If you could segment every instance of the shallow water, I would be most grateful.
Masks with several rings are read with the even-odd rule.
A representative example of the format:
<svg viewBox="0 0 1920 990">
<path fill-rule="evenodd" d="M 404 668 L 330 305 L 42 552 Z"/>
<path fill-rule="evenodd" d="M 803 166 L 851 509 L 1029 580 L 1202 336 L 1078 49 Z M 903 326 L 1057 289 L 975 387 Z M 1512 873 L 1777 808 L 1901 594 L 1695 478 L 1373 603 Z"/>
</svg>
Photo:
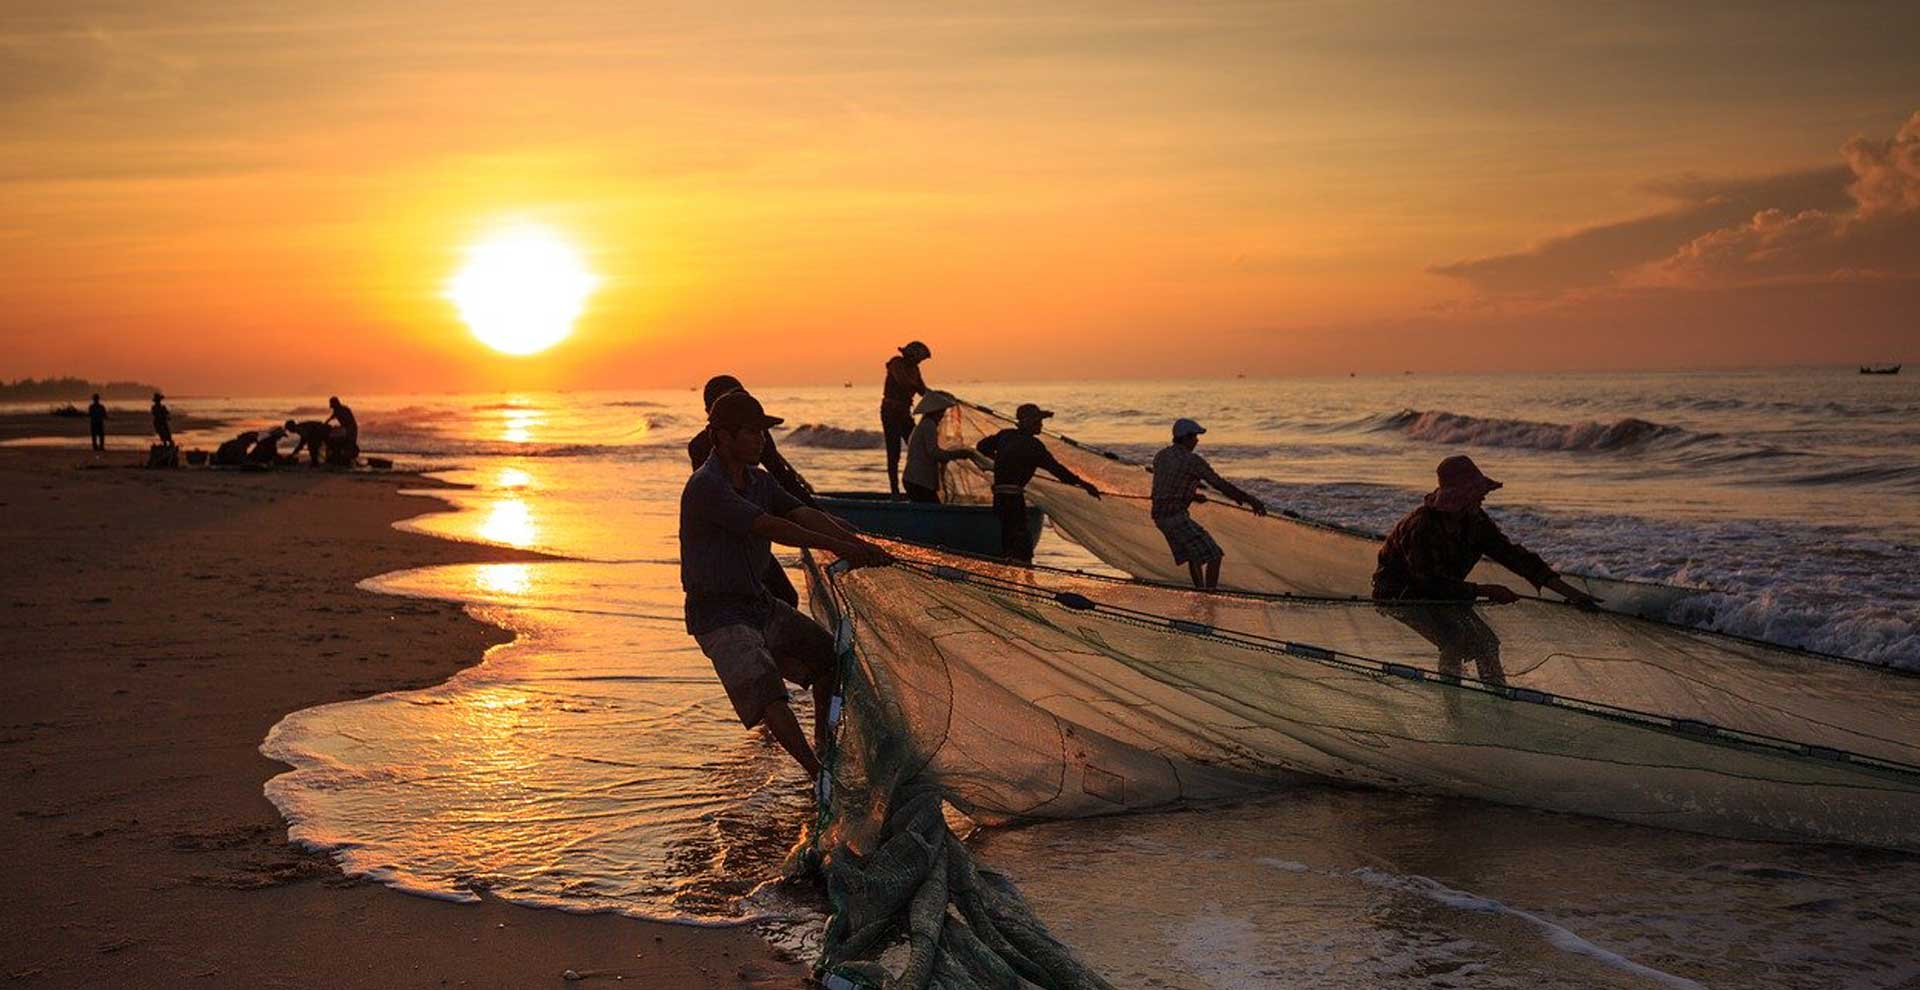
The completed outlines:
<svg viewBox="0 0 1920 990">
<path fill-rule="evenodd" d="M 444 686 L 296 712 L 275 729 L 266 751 L 300 768 L 269 786 L 300 836 L 333 850 L 347 868 L 423 894 L 467 899 L 482 888 L 521 902 L 712 923 L 801 914 L 805 910 L 762 889 L 810 813 L 806 782 L 770 742 L 741 730 L 680 622 L 674 520 L 697 397 L 687 392 L 359 399 L 366 447 L 476 486 L 450 496 L 460 509 L 403 524 L 438 536 L 549 550 L 581 561 L 432 568 L 375 578 L 370 588 L 461 601 L 520 637 Z M 1013 874 L 1067 939 L 1125 986 L 1214 987 L 1525 985 L 1896 986 L 1913 979 L 1910 918 L 1920 878 L 1911 860 L 1717 840 L 1461 802 L 1317 789 L 1234 807 L 997 831 L 977 837 L 987 863 Z M 956 391 L 1000 407 L 1029 396 L 1058 410 L 1062 431 L 1134 455 L 1150 454 L 1171 414 L 1200 417 L 1214 463 L 1304 514 L 1381 529 L 1417 499 L 1438 457 L 1464 450 L 1508 484 L 1493 506 L 1508 530 L 1566 566 L 1725 589 L 1696 608 L 1699 622 L 1888 662 L 1920 666 L 1920 521 L 1912 510 L 1920 490 L 1920 388 L 1828 371 L 1759 376 L 1610 376 L 1362 381 L 960 386 Z M 782 446 L 821 488 L 883 488 L 870 396 L 858 390 L 766 388 L 759 395 L 792 425 L 818 424 Z M 277 417 L 293 400 L 234 400 L 195 410 Z M 1049 534 L 1042 562 L 1092 567 L 1085 552 Z"/>
</svg>

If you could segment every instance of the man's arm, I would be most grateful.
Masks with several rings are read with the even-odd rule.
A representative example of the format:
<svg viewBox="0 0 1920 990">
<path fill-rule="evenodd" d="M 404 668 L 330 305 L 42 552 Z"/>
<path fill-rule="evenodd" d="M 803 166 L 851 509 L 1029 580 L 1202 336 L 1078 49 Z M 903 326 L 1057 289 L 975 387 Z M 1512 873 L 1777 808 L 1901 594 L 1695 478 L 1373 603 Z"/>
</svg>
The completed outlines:
<svg viewBox="0 0 1920 990">
<path fill-rule="evenodd" d="M 1202 475 L 1205 481 L 1217 490 L 1235 501 L 1246 505 L 1258 515 L 1267 515 L 1267 508 L 1263 502 L 1222 477 L 1202 457 L 1201 462 Z"/>
<path fill-rule="evenodd" d="M 750 524 L 753 533 L 774 543 L 794 548 L 827 550 L 847 560 L 854 566 L 877 566 L 890 563 L 892 558 L 884 549 L 857 538 L 847 538 L 815 530 L 793 519 L 762 513 Z M 810 511 L 803 508 L 794 512 Z"/>
<path fill-rule="evenodd" d="M 785 517 L 815 531 L 850 539 L 863 539 L 862 534 L 844 521 L 831 514 L 812 506 L 804 506 L 788 513 Z"/>
<path fill-rule="evenodd" d="M 1040 466 L 1048 471 L 1061 481 L 1081 488 L 1086 491 L 1096 499 L 1100 497 L 1100 492 L 1093 484 L 1084 480 L 1061 463 L 1049 451 L 1045 451 L 1044 455 L 1045 459 Z"/>
<path fill-rule="evenodd" d="M 809 508 L 817 508 L 818 504 L 809 483 L 799 473 L 780 453 L 769 437 L 762 454 L 761 466 L 766 469 L 780 487 Z"/>
</svg>

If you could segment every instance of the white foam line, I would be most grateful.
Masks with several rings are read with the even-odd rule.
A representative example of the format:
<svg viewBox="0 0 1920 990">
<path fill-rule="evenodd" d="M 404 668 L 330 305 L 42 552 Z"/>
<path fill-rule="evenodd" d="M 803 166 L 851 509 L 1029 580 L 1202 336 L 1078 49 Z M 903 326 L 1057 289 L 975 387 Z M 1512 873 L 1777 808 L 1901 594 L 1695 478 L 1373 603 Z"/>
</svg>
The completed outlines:
<svg viewBox="0 0 1920 990">
<path fill-rule="evenodd" d="M 1314 872 L 1329 876 L 1350 876 L 1370 885 L 1417 894 L 1454 909 L 1505 915 L 1522 920 L 1539 929 L 1548 943 L 1563 951 L 1587 957 L 1610 967 L 1680 990 L 1704 990 L 1703 985 L 1693 980 L 1646 966 L 1593 943 L 1557 923 L 1487 897 L 1451 888 L 1430 878 L 1417 875 L 1402 876 L 1364 866 L 1345 873 L 1314 869 L 1302 863 L 1262 857 L 1259 863 L 1284 872 Z"/>
</svg>

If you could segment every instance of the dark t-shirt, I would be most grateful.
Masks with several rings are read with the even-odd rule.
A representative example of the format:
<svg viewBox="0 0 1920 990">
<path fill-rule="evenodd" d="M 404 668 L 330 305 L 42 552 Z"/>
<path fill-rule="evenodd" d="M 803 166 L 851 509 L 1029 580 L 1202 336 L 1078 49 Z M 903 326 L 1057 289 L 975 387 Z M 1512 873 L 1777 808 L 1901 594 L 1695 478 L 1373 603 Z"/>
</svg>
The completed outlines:
<svg viewBox="0 0 1920 990">
<path fill-rule="evenodd" d="M 1424 504 L 1410 513 L 1393 528 L 1382 545 L 1372 583 L 1373 598 L 1385 600 L 1416 599 L 1472 601 L 1477 597 L 1477 588 L 1465 579 L 1483 557 L 1491 559 L 1539 587 L 1558 575 L 1542 558 L 1507 538 L 1483 508 L 1463 513 L 1446 513 Z"/>
<path fill-rule="evenodd" d="M 331 426 L 321 421 L 298 421 L 292 431 L 299 438 L 299 445 L 294 449 L 297 451 L 302 448 L 317 448 L 323 446 L 331 435 Z"/>
<path fill-rule="evenodd" d="M 1045 469 L 1064 482 L 1077 485 L 1085 483 L 1077 475 L 1056 460 L 1040 438 L 1015 428 L 1008 428 L 981 440 L 975 447 L 994 461 L 993 484 L 997 490 L 1003 486 L 1024 488 L 1038 469 Z"/>
<path fill-rule="evenodd" d="M 357 437 L 357 422 L 352 411 L 348 406 L 343 404 L 333 407 L 331 419 L 335 421 L 349 437 Z"/>
<path fill-rule="evenodd" d="M 895 356 L 886 361 L 886 374 L 883 384 L 883 406 L 910 407 L 915 397 L 928 391 L 917 364 L 902 356 Z"/>
<path fill-rule="evenodd" d="M 767 435 L 759 463 L 785 491 L 807 506 L 817 508 L 818 504 L 810 486 L 793 466 L 779 453 L 772 435 Z M 705 464 L 711 455 L 713 447 L 712 439 L 707 431 L 703 430 L 688 441 L 687 449 L 691 465 L 696 470 Z"/>
<path fill-rule="evenodd" d="M 735 489 L 720 458 L 710 458 L 688 480 L 681 499 L 679 531 L 682 587 L 686 594 L 685 616 L 688 633 L 697 635 L 738 622 L 762 628 L 771 617 L 773 600 L 764 584 L 764 576 L 773 563 L 770 541 L 753 533 L 751 524 L 763 514 L 783 516 L 802 506 L 764 470 L 748 467 L 746 490 Z"/>
<path fill-rule="evenodd" d="M 107 416 L 107 411 L 104 405 L 97 401 L 91 403 L 88 408 L 88 412 L 90 420 L 93 424 L 103 424 Z"/>
</svg>

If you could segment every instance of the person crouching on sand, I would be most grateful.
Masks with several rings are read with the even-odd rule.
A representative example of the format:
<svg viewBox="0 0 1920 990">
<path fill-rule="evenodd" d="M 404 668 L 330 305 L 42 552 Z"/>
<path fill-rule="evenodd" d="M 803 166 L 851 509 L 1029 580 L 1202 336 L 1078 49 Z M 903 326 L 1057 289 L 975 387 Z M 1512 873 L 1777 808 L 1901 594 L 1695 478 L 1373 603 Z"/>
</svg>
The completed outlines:
<svg viewBox="0 0 1920 990">
<path fill-rule="evenodd" d="M 1016 408 L 1016 428 L 1004 429 L 977 442 L 976 450 L 991 461 L 993 506 L 1000 525 L 1003 558 L 1031 564 L 1035 539 L 1029 528 L 1026 511 L 1025 488 L 1038 469 L 1044 468 L 1064 483 L 1081 487 L 1096 499 L 1101 496 L 1098 489 L 1058 462 L 1039 437 L 1044 420 L 1055 414 L 1032 403 L 1025 403 Z"/>
<path fill-rule="evenodd" d="M 1502 584 L 1475 584 L 1465 579 L 1483 557 L 1493 560 L 1535 585 L 1552 589 L 1572 603 L 1589 608 L 1599 605 L 1600 600 L 1566 583 L 1541 557 L 1507 538 L 1482 507 L 1485 496 L 1503 485 L 1487 477 L 1467 455 L 1456 455 L 1442 460 L 1437 469 L 1438 487 L 1392 528 L 1379 552 L 1377 568 L 1372 579 L 1372 595 L 1375 600 L 1486 600 L 1494 604 L 1509 604 L 1518 600 L 1518 594 Z"/>
<path fill-rule="evenodd" d="M 737 390 L 717 398 L 708 416 L 712 454 L 687 482 L 680 501 L 679 541 L 686 627 L 710 661 L 740 721 L 749 728 L 762 724 L 810 775 L 817 775 L 821 765 L 789 706 L 784 680 L 812 689 L 815 706 L 814 744 L 822 742 L 828 729 L 829 701 L 838 686 L 833 634 L 770 593 L 763 580 L 772 562 L 771 544 L 830 551 L 856 567 L 884 565 L 893 560 L 885 550 L 839 527 L 830 516 L 802 504 L 756 464 L 764 448 L 767 429 L 784 421 L 766 414 L 758 399 Z"/>
<path fill-rule="evenodd" d="M 1195 452 L 1199 436 L 1207 431 L 1193 419 L 1178 418 L 1172 426 L 1172 442 L 1153 458 L 1151 517 L 1166 539 L 1176 563 L 1187 564 L 1194 587 L 1201 589 L 1217 589 L 1224 552 L 1209 532 L 1190 516 L 1190 505 L 1206 500 L 1199 490 L 1203 482 L 1236 502 L 1245 504 L 1257 515 L 1267 515 L 1264 503 L 1219 476 L 1204 457 Z"/>
<path fill-rule="evenodd" d="M 310 466 L 316 467 L 321 465 L 324 446 L 328 443 L 332 429 L 326 422 L 314 420 L 298 421 L 289 418 L 284 424 L 284 433 L 297 437 L 296 445 L 289 454 L 289 459 L 296 460 L 303 449 L 308 453 Z"/>
</svg>

